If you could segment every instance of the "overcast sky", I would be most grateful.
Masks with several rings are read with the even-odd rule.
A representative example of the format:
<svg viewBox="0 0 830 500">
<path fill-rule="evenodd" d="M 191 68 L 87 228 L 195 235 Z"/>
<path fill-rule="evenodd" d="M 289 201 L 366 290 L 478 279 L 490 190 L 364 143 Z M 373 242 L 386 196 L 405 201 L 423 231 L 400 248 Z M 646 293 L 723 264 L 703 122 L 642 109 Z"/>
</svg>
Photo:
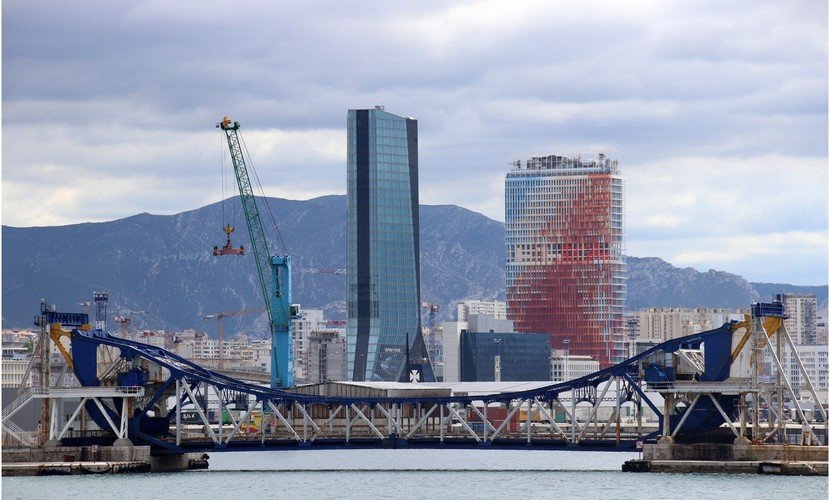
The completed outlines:
<svg viewBox="0 0 830 500">
<path fill-rule="evenodd" d="M 177 1 L 81 2 L 2 1 L 3 124 L 2 224 L 17 226 L 55 225 L 116 219 L 141 212 L 171 214 L 199 207 L 221 198 L 220 164 L 225 145 L 213 125 L 226 113 L 240 123 L 267 195 L 299 199 L 345 192 L 346 110 L 384 104 L 389 112 L 419 119 L 421 203 L 456 204 L 504 220 L 504 177 L 510 161 L 535 155 L 607 152 L 619 159 L 626 184 L 627 254 L 661 257 L 676 265 L 736 272 L 753 281 L 827 284 L 828 218 L 827 1 L 541 2 L 291 2 Z"/>
</svg>

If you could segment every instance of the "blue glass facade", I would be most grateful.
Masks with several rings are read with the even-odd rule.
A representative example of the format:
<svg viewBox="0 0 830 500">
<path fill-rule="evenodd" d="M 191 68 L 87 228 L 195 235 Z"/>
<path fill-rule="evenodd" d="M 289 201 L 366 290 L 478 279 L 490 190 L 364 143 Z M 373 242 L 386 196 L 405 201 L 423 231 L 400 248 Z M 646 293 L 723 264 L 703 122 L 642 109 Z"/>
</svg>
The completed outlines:
<svg viewBox="0 0 830 500">
<path fill-rule="evenodd" d="M 347 230 L 349 295 L 348 300 L 348 375 L 351 380 L 397 381 L 405 367 L 407 334 L 411 342 L 411 358 L 422 358 L 426 351 L 421 333 L 418 205 L 417 120 L 403 118 L 378 109 L 348 111 Z M 422 377 L 422 381 L 431 377 L 431 371 Z"/>
<path fill-rule="evenodd" d="M 541 381 L 550 380 L 550 360 L 551 350 L 548 335 L 528 333 L 483 333 L 462 331 L 460 339 L 460 367 L 459 371 L 460 381 L 471 382 L 496 381 Z"/>
</svg>

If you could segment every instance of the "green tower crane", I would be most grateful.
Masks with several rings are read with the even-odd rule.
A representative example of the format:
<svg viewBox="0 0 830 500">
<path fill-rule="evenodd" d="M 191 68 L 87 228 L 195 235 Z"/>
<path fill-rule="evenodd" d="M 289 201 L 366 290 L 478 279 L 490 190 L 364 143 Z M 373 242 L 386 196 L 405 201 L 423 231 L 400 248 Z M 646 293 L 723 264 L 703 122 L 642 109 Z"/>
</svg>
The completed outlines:
<svg viewBox="0 0 830 500">
<path fill-rule="evenodd" d="M 239 131 L 240 123 L 231 121 L 227 116 L 215 127 L 222 129 L 226 137 L 231 157 L 257 268 L 259 283 L 268 316 L 271 339 L 271 388 L 283 388 L 293 386 L 293 349 L 291 329 L 291 320 L 298 314 L 291 304 L 291 259 L 289 255 L 271 255 L 265 233 L 240 142 Z"/>
</svg>

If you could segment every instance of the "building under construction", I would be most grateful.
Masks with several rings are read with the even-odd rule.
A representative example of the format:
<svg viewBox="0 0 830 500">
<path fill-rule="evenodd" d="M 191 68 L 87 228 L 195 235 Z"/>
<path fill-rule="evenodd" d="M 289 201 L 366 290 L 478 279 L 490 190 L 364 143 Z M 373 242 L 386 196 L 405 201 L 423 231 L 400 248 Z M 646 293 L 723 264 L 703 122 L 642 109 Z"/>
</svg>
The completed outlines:
<svg viewBox="0 0 830 500">
<path fill-rule="evenodd" d="M 516 161 L 505 179 L 507 282 L 508 317 L 514 320 L 517 331 L 549 333 L 553 349 L 569 348 L 571 354 L 595 356 L 602 368 L 623 359 L 623 309 L 626 296 L 625 269 L 623 258 L 623 184 L 617 161 L 600 154 L 592 160 L 559 156 L 534 157 L 524 162 Z"/>
</svg>

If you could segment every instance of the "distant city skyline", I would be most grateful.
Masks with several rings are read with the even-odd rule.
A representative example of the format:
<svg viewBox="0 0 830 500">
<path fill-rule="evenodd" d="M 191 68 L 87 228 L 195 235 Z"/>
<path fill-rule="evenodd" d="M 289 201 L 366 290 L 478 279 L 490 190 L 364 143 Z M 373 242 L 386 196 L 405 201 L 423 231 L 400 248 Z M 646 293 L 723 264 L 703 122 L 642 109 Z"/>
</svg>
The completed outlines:
<svg viewBox="0 0 830 500">
<path fill-rule="evenodd" d="M 503 179 L 511 161 L 557 152 L 567 155 L 603 151 L 625 164 L 627 255 L 660 257 L 678 266 L 730 271 L 753 281 L 826 284 L 828 240 L 827 95 L 827 4 L 822 2 L 630 2 L 625 4 L 548 2 L 383 3 L 349 4 L 257 2 L 239 4 L 77 3 L 9 1 L 3 3 L 3 224 L 15 226 L 58 225 L 115 219 L 143 212 L 170 214 L 193 209 L 221 199 L 221 146 L 212 126 L 225 113 L 244 123 L 249 148 L 267 195 L 295 199 L 346 193 L 344 110 L 381 105 L 417 116 L 420 126 L 420 194 L 422 204 L 456 204 L 504 221 Z"/>
</svg>

